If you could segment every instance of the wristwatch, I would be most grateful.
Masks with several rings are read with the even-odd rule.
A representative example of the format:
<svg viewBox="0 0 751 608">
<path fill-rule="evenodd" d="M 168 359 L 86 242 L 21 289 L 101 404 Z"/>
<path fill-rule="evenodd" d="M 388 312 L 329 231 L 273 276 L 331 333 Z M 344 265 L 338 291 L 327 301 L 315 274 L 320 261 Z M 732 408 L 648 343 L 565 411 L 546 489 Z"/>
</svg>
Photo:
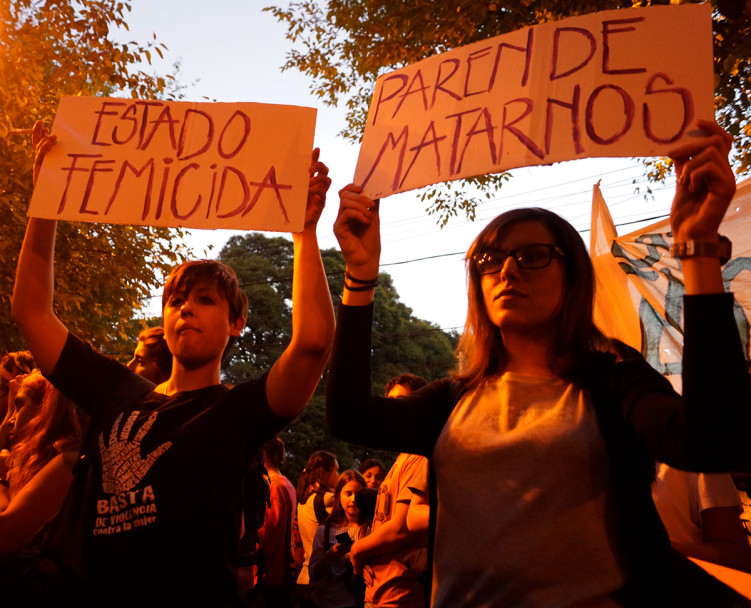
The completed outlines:
<svg viewBox="0 0 751 608">
<path fill-rule="evenodd" d="M 732 243 L 726 236 L 719 235 L 718 242 L 711 242 L 690 240 L 686 241 L 678 241 L 673 243 L 670 248 L 670 254 L 677 259 L 684 259 L 694 257 L 708 257 L 719 258 L 722 266 L 730 260 L 732 252 Z"/>
</svg>

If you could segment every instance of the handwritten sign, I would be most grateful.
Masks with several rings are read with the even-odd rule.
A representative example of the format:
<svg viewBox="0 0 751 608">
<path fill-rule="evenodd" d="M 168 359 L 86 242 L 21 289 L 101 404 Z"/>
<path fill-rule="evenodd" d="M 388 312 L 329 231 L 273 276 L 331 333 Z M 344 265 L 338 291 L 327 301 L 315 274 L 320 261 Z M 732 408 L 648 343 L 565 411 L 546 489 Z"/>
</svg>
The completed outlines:
<svg viewBox="0 0 751 608">
<path fill-rule="evenodd" d="M 381 76 L 376 83 L 354 178 L 373 199 L 435 183 L 519 167 L 589 157 L 663 155 L 687 136 L 696 118 L 713 119 L 713 85 L 711 7 L 708 3 L 606 11 L 527 28 L 455 49 Z"/>
<path fill-rule="evenodd" d="M 52 130 L 58 141 L 45 158 L 29 209 L 29 216 L 92 222 L 209 228 L 248 229 L 296 232 L 303 228 L 315 124 L 316 110 L 311 108 L 251 103 L 199 103 L 70 96 L 61 99 Z"/>
</svg>

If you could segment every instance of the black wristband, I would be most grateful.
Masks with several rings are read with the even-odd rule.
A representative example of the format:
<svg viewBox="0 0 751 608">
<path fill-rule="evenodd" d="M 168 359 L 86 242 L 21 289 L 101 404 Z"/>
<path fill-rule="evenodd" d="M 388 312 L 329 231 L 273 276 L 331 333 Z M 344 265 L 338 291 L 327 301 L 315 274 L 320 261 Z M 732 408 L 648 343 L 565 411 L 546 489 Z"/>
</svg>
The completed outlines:
<svg viewBox="0 0 751 608">
<path fill-rule="evenodd" d="M 366 284 L 359 286 L 350 286 L 345 283 L 344 288 L 350 291 L 355 292 L 365 291 L 373 289 L 376 287 L 377 283 Z"/>
<path fill-rule="evenodd" d="M 353 276 L 345 271 L 345 279 L 354 283 L 364 285 L 368 285 L 377 286 L 377 277 L 371 280 L 365 280 L 359 279 Z"/>
</svg>

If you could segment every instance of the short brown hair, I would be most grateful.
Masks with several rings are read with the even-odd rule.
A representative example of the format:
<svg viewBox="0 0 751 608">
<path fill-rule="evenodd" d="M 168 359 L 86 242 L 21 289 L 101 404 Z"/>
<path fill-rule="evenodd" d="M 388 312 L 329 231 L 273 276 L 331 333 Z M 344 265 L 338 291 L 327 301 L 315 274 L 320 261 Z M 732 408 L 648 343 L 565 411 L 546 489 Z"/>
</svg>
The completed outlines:
<svg viewBox="0 0 751 608">
<path fill-rule="evenodd" d="M 197 284 L 211 284 L 223 295 L 229 306 L 229 320 L 234 323 L 240 318 L 246 318 L 248 310 L 248 297 L 240 287 L 237 276 L 233 269 L 217 260 L 201 259 L 182 263 L 171 271 L 165 283 L 162 298 L 162 309 L 163 311 L 172 294 L 181 290 L 187 296 Z M 237 337 L 231 336 L 224 352 L 225 356 L 235 342 Z"/>
</svg>

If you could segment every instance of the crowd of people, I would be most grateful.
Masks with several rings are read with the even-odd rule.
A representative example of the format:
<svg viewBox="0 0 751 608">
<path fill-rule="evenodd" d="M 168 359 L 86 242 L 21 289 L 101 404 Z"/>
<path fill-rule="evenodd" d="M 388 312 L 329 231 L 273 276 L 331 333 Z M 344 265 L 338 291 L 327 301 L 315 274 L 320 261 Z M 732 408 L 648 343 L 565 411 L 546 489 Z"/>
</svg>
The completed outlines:
<svg viewBox="0 0 751 608">
<path fill-rule="evenodd" d="M 246 606 L 316 608 L 433 608 L 516 606 L 749 606 L 751 602 L 685 558 L 691 556 L 751 572 L 751 554 L 729 472 L 751 471 L 751 393 L 745 356 L 721 273 L 720 223 L 736 188 L 728 160 L 731 138 L 713 122 L 697 121 L 701 135 L 671 152 L 678 179 L 670 221 L 686 284 L 682 396 L 633 349 L 602 334 L 593 322 L 594 272 L 585 245 L 572 225 L 541 208 L 516 209 L 500 215 L 483 229 L 467 253 L 468 317 L 458 348 L 458 367 L 450 377 L 430 382 L 407 372 L 388 383 L 384 397 L 373 393 L 370 372 L 372 314 L 380 251 L 379 205 L 354 184 L 342 188 L 335 230 L 346 264 L 344 291 L 336 322 L 315 232 L 331 181 L 317 150 L 313 152 L 305 225 L 293 238 L 292 341 L 264 375 L 228 388 L 221 381 L 221 361 L 243 329 L 249 303 L 232 270 L 213 259 L 185 262 L 168 275 L 162 298 L 163 324 L 140 333 L 130 362 L 125 366 L 78 339 L 53 313 L 55 221 L 30 218 L 19 259 L 11 309 L 30 351 L 8 353 L 0 362 L 0 583 L 9 606 L 39 606 L 63 599 L 79 606 Z M 372 458 L 340 473 L 337 456 L 324 448 L 311 453 L 295 486 L 284 474 L 285 448 L 278 435 L 307 404 L 327 365 L 327 421 L 332 435 L 346 441 L 399 454 L 390 468 Z M 35 173 L 55 140 L 39 123 L 34 127 Z M 250 515 L 256 487 L 264 489 L 260 520 Z"/>
</svg>

